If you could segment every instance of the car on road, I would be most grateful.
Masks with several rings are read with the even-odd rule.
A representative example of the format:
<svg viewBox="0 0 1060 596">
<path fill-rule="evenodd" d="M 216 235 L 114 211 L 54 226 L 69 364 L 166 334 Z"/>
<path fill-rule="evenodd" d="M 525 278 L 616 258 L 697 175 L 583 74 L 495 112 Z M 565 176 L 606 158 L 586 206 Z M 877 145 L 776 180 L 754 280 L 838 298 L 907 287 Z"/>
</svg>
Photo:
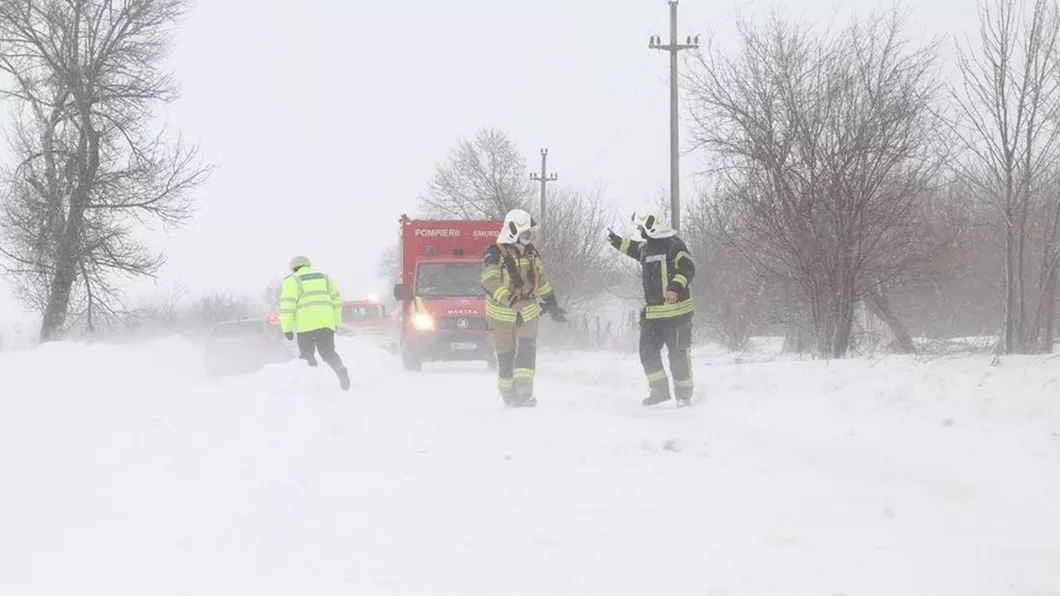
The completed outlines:
<svg viewBox="0 0 1060 596">
<path fill-rule="evenodd" d="M 287 341 L 277 323 L 270 318 L 246 318 L 218 323 L 213 328 L 207 341 L 204 357 L 204 362 L 208 375 L 214 378 L 255 372 L 268 364 L 287 362 L 297 358 L 297 348 L 294 342 Z"/>
</svg>

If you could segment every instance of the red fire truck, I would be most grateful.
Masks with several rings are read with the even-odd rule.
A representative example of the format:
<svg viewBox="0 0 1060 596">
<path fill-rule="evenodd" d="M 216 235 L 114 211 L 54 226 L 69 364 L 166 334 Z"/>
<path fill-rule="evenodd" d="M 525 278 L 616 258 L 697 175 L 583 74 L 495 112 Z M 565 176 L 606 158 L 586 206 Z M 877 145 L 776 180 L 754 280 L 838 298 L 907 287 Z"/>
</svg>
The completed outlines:
<svg viewBox="0 0 1060 596">
<path fill-rule="evenodd" d="M 394 299 L 400 302 L 400 353 L 406 370 L 419 371 L 423 362 L 485 360 L 491 367 L 495 367 L 495 356 L 488 340 L 485 313 L 485 293 L 480 284 L 485 249 L 495 242 L 503 221 L 497 220 L 414 220 L 403 214 L 399 220 L 400 282 L 394 286 Z"/>
</svg>

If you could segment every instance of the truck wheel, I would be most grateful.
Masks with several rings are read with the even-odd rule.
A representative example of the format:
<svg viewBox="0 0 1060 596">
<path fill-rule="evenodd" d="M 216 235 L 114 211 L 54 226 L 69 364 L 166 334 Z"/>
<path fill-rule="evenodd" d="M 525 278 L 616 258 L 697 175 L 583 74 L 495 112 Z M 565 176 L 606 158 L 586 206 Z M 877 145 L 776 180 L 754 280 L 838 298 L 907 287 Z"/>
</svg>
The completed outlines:
<svg viewBox="0 0 1060 596">
<path fill-rule="evenodd" d="M 402 355 L 402 362 L 405 369 L 412 372 L 420 372 L 422 363 L 421 360 L 407 350 L 402 350 L 401 357 Z"/>
</svg>

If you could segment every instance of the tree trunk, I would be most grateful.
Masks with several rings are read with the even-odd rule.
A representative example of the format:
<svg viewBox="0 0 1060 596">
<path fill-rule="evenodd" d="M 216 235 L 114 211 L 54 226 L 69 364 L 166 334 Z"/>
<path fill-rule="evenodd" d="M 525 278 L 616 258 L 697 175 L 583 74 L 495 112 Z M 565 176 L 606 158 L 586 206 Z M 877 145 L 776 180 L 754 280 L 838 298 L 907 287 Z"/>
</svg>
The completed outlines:
<svg viewBox="0 0 1060 596">
<path fill-rule="evenodd" d="M 79 238 L 83 215 L 79 208 L 73 208 L 70 213 L 60 239 L 56 257 L 55 273 L 52 279 L 48 293 L 48 299 L 42 319 L 40 338 L 42 343 L 59 339 L 64 327 L 77 271 Z"/>
<path fill-rule="evenodd" d="M 1014 231 L 1012 223 L 1012 213 L 1010 208 L 1005 209 L 1005 249 L 1006 253 L 1005 280 L 1004 350 L 1006 354 L 1016 353 L 1020 348 L 1017 334 L 1016 273 Z"/>
<path fill-rule="evenodd" d="M 786 353 L 804 354 L 807 350 L 806 333 L 797 325 L 792 324 L 787 326 L 783 344 L 782 351 Z"/>
<path fill-rule="evenodd" d="M 81 236 L 84 220 L 85 207 L 88 203 L 88 195 L 99 167 L 100 135 L 92 126 L 90 109 L 82 109 L 81 114 L 81 130 L 75 162 L 76 182 L 70 196 L 69 214 L 59 239 L 55 270 L 41 327 L 41 342 L 51 341 L 59 338 L 65 325 L 73 289 L 82 255 Z"/>
<path fill-rule="evenodd" d="M 1044 294 L 1042 298 L 1045 308 L 1045 313 L 1043 333 L 1041 337 L 1043 353 L 1052 353 L 1055 341 L 1054 334 L 1054 328 L 1057 311 L 1057 280 L 1056 269 L 1054 268 L 1051 274 Z"/>
<path fill-rule="evenodd" d="M 900 319 L 895 313 L 882 287 L 877 283 L 871 289 L 865 301 L 866 305 L 873 314 L 888 325 L 893 334 L 898 345 L 899 353 L 906 354 L 915 353 L 916 349 L 912 337 Z"/>
</svg>

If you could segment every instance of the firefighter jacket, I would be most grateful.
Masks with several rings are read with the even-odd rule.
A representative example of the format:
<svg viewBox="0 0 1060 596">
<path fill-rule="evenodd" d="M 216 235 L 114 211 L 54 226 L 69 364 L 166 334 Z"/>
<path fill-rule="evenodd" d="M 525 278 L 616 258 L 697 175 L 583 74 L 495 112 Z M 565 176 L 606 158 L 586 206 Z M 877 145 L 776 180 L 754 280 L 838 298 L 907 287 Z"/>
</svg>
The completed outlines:
<svg viewBox="0 0 1060 596">
<path fill-rule="evenodd" d="M 310 267 L 302 267 L 284 279 L 280 300 L 280 316 L 281 328 L 284 333 L 293 332 L 306 332 L 323 329 L 337 330 L 341 321 L 342 305 L 338 289 L 331 277 Z"/>
<path fill-rule="evenodd" d="M 691 254 L 682 240 L 676 236 L 665 238 L 650 238 L 644 241 L 639 241 L 612 235 L 609 242 L 622 253 L 639 261 L 642 266 L 642 282 L 646 306 L 644 312 L 645 318 L 649 320 L 691 318 L 694 313 L 694 305 L 689 286 L 696 270 Z M 665 298 L 668 291 L 676 292 L 677 298 L 676 303 L 667 304 Z"/>
<path fill-rule="evenodd" d="M 494 244 L 487 248 L 484 259 L 484 266 L 481 278 L 482 286 L 486 292 L 486 318 L 493 322 L 516 324 L 519 313 L 524 324 L 537 318 L 544 312 L 541 302 L 548 308 L 556 305 L 556 299 L 552 288 L 545 275 L 540 255 L 532 244 L 522 247 L 512 244 Z M 524 301 L 529 301 L 518 314 L 513 307 Z"/>
</svg>

